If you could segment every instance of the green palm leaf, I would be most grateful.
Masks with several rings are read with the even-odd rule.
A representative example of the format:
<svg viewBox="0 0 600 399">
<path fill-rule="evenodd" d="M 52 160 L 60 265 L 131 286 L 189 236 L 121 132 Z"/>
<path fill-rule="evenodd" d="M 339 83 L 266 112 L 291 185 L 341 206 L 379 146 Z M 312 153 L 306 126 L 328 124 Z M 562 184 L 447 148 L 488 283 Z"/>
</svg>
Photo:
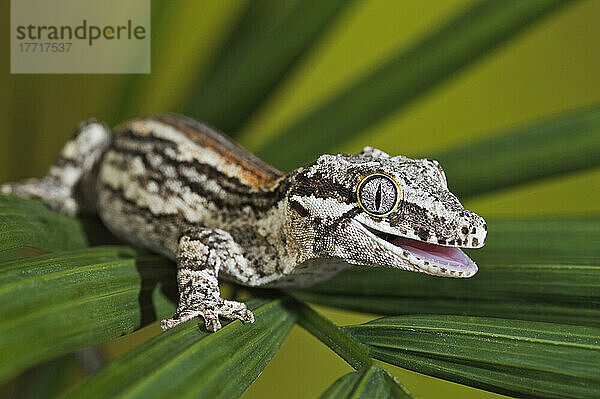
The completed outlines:
<svg viewBox="0 0 600 399">
<path fill-rule="evenodd" d="M 36 399 L 55 398 L 60 394 L 69 378 L 69 373 L 79 368 L 74 355 L 67 355 L 35 366 L 18 376 L 15 380 L 14 396 L 11 399 Z"/>
<path fill-rule="evenodd" d="M 423 373 L 496 392 L 522 397 L 573 398 L 597 398 L 600 394 L 600 372 L 597 366 L 600 362 L 600 329 L 547 323 L 526 322 L 514 320 L 453 316 L 399 316 L 379 319 L 369 323 L 345 328 L 352 336 L 369 346 L 371 354 L 377 359 Z"/>
<path fill-rule="evenodd" d="M 60 252 L 0 263 L 0 352 L 4 355 L 0 367 L 0 380 L 4 380 L 29 366 L 84 347 L 100 343 L 131 332 L 161 317 L 168 316 L 175 308 L 162 292 L 162 283 L 166 282 L 174 292 L 175 273 L 172 264 L 157 256 L 137 257 L 135 251 L 126 247 L 98 247 L 67 252 Z"/>
<path fill-rule="evenodd" d="M 42 252 L 48 252 L 65 249 L 75 249 L 87 247 L 87 242 L 80 224 L 73 219 L 49 210 L 46 205 L 38 201 L 32 201 L 0 195 L 0 261 L 12 259 Z"/>
<path fill-rule="evenodd" d="M 460 148 L 429 156 L 441 162 L 449 179 L 450 189 L 460 197 L 466 197 L 525 183 L 538 179 L 571 172 L 600 165 L 600 105 L 591 107 L 551 118 L 545 121 L 496 135 L 488 139 L 464 145 Z"/>
<path fill-rule="evenodd" d="M 338 379 L 321 397 L 328 398 L 402 398 L 408 399 L 413 397 L 407 389 L 393 377 L 375 364 L 361 343 L 351 336 L 347 334 L 339 327 L 304 303 L 289 299 L 289 307 L 297 316 L 299 324 L 334 351 L 350 365 L 357 370 Z"/>
<path fill-rule="evenodd" d="M 294 323 L 294 317 L 279 300 L 269 302 L 256 300 L 249 303 L 249 307 L 255 312 L 256 322 L 246 326 L 239 321 L 231 322 L 215 333 L 204 332 L 202 324 L 199 328 L 197 320 L 193 320 L 158 336 L 116 361 L 76 389 L 65 396 L 65 398 L 105 398 L 109 397 L 134 398 L 196 398 L 200 397 L 213 398 L 231 398 L 240 396 L 258 376 L 282 344 Z"/>
<path fill-rule="evenodd" d="M 377 366 L 371 366 L 371 367 L 352 372 L 345 375 L 336 381 L 321 397 L 321 399 L 343 399 L 347 398 L 362 399 L 381 398 L 381 399 L 404 398 L 409 399 L 414 397 L 410 393 L 397 383 L 396 379 L 383 369 Z"/>
<path fill-rule="evenodd" d="M 258 155 L 286 171 L 311 161 L 323 152 L 334 148 L 425 93 L 431 88 L 447 79 L 459 70 L 480 58 L 565 2 L 561 0 L 538 0 L 525 2 L 516 0 L 500 1 L 487 0 L 479 2 L 440 28 L 411 48 L 395 56 L 376 70 L 345 89 L 285 129 L 259 150 Z M 280 151 L 281 148 L 294 148 L 293 153 Z"/>
<path fill-rule="evenodd" d="M 213 125 L 226 132 L 235 132 L 250 115 L 262 100 L 267 96 L 303 53 L 318 38 L 320 34 L 351 0 L 332 0 L 325 2 L 316 0 L 275 2 L 260 0 L 249 2 L 248 8 L 236 25 L 236 29 L 224 47 L 216 63 L 207 75 L 194 89 L 195 97 L 189 101 L 188 114 Z"/>
</svg>

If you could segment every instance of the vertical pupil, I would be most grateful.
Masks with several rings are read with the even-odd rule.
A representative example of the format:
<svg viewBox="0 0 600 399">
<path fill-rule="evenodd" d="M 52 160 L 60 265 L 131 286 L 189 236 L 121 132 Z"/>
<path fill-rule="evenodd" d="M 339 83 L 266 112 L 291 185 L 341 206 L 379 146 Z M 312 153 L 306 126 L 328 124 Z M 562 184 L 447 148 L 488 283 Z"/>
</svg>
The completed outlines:
<svg viewBox="0 0 600 399">
<path fill-rule="evenodd" d="M 394 209 L 398 202 L 399 188 L 390 178 L 377 175 L 368 177 L 359 184 L 357 194 L 358 205 L 366 212 L 374 216 L 382 216 L 386 215 Z"/>
<path fill-rule="evenodd" d="M 379 210 L 381 205 L 381 182 L 379 182 L 377 188 L 375 199 L 375 202 L 376 210 Z"/>
</svg>

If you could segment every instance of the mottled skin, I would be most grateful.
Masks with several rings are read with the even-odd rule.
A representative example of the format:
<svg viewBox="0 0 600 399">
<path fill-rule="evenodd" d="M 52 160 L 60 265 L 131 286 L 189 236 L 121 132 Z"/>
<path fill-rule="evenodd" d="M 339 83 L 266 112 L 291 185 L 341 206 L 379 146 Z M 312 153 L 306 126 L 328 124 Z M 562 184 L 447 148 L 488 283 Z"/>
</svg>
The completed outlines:
<svg viewBox="0 0 600 399">
<path fill-rule="evenodd" d="M 351 264 L 381 266 L 453 277 L 469 277 L 477 271 L 475 264 L 455 265 L 428 261 L 409 245 L 425 245 L 426 249 L 446 247 L 480 248 L 485 242 L 486 228 L 483 218 L 464 209 L 457 198 L 448 190 L 444 173 L 436 161 L 394 157 L 368 147 L 360 154 L 321 155 L 314 163 L 285 175 L 263 162 L 211 128 L 183 116 L 165 115 L 135 119 L 117 127 L 113 137 L 105 125 L 93 119 L 81 124 L 45 177 L 2 186 L 2 193 L 41 199 L 55 210 L 71 215 L 97 212 L 108 228 L 121 238 L 176 260 L 178 265 L 179 304 L 175 316 L 160 323 L 165 330 L 198 316 L 204 317 L 208 331 L 220 329 L 219 316 L 251 322 L 255 316 L 241 303 L 220 298 L 218 277 L 249 286 L 306 286 L 328 279 Z M 389 207 L 383 216 L 369 211 L 369 207 Z M 360 187 L 360 181 L 376 173 L 377 179 Z M 399 239 L 410 247 L 400 248 Z"/>
</svg>

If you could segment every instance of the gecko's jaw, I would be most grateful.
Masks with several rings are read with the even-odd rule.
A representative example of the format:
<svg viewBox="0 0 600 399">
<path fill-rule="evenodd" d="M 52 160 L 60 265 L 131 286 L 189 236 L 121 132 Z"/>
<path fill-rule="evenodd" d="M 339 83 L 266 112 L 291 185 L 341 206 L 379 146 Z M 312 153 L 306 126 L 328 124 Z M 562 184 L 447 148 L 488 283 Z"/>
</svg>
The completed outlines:
<svg viewBox="0 0 600 399">
<path fill-rule="evenodd" d="M 396 237 L 391 243 L 409 252 L 409 254 L 421 261 L 419 267 L 424 268 L 436 275 L 441 275 L 455 277 L 469 277 L 476 273 L 478 269 L 476 264 L 459 248 L 436 245 L 402 237 Z"/>
<path fill-rule="evenodd" d="M 459 248 L 433 244 L 380 232 L 367 226 L 367 230 L 378 238 L 400 249 L 399 255 L 420 271 L 433 275 L 450 277 L 465 278 L 473 276 L 478 270 L 477 265 Z"/>
</svg>

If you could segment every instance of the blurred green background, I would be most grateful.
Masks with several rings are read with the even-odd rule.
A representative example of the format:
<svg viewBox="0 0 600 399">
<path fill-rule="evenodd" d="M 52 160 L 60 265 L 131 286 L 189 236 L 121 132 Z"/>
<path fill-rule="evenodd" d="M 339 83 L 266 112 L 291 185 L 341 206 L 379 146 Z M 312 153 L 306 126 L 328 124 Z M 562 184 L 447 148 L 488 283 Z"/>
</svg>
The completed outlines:
<svg viewBox="0 0 600 399">
<path fill-rule="evenodd" d="M 600 1 L 590 0 L 570 4 L 540 21 L 400 110 L 337 148 L 338 152 L 356 152 L 366 145 L 375 146 L 391 154 L 416 155 L 438 152 L 487 135 L 566 111 L 600 102 L 600 51 L 598 45 L 600 34 Z M 245 1 L 214 1 L 179 0 L 168 2 L 152 1 L 152 74 L 146 75 L 10 75 L 9 44 L 9 1 L 0 3 L 5 35 L 0 39 L 3 52 L 0 81 L 0 182 L 42 175 L 79 122 L 93 116 L 113 125 L 133 116 L 152 113 L 188 111 L 198 81 L 209 72 L 232 28 L 246 7 Z M 472 3 L 464 0 L 418 2 L 406 0 L 357 0 L 347 5 L 326 27 L 272 91 L 237 131 L 228 131 L 250 150 L 257 150 L 279 131 L 342 88 L 364 75 Z M 600 169 L 588 170 L 481 196 L 468 201 L 465 205 L 485 217 L 506 216 L 526 217 L 543 215 L 600 213 Z M 316 397 L 337 378 L 351 370 L 344 362 L 318 341 L 296 326 L 281 350 L 243 398 L 283 397 L 294 398 Z M 418 397 L 492 398 L 501 396 L 386 366 Z M 108 357 L 115 358 L 160 331 L 154 325 L 102 346 Z M 344 324 L 369 320 L 369 316 L 318 308 L 336 322 Z"/>
</svg>

